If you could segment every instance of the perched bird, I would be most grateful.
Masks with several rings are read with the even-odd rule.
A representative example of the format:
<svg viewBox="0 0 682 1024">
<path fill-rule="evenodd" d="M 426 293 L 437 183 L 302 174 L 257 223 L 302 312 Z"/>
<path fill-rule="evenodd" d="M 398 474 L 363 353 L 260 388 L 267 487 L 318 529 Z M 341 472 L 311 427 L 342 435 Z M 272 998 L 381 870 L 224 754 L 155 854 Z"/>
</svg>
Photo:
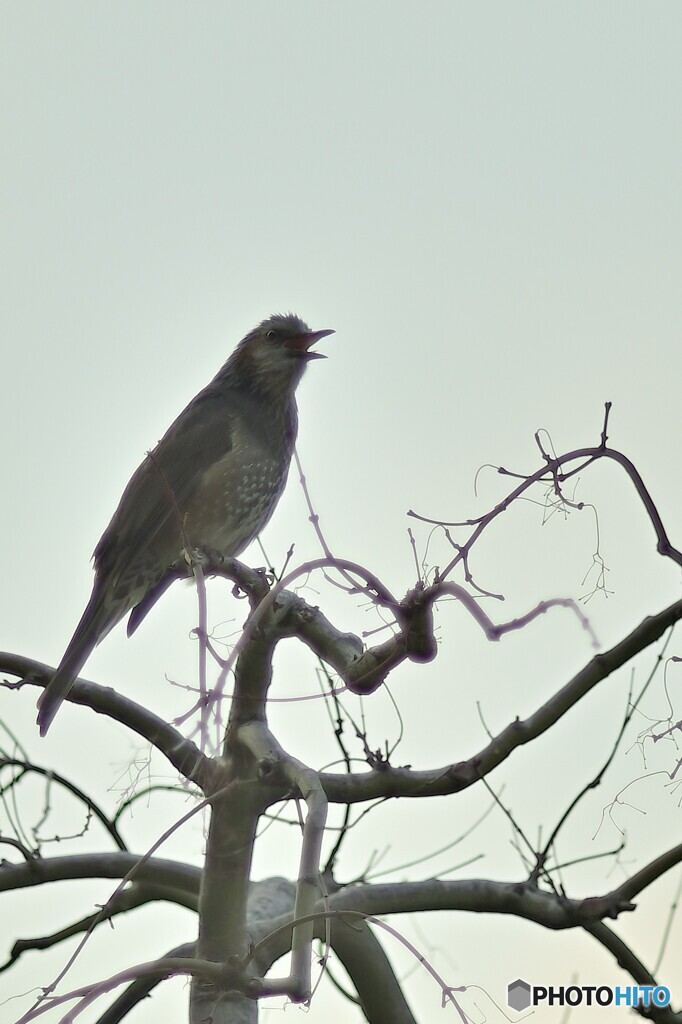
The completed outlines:
<svg viewBox="0 0 682 1024">
<path fill-rule="evenodd" d="M 273 512 L 284 487 L 297 430 L 295 391 L 309 360 L 325 357 L 309 348 L 333 330 L 312 331 L 294 314 L 271 316 L 246 335 L 212 381 L 188 405 L 134 473 L 94 553 L 95 578 L 92 595 L 57 670 L 38 701 L 38 723 L 43 736 L 77 676 L 97 643 L 129 612 L 128 636 L 132 633 L 157 598 L 178 575 L 177 568 L 185 562 L 188 547 L 235 558 L 264 527 Z"/>
</svg>

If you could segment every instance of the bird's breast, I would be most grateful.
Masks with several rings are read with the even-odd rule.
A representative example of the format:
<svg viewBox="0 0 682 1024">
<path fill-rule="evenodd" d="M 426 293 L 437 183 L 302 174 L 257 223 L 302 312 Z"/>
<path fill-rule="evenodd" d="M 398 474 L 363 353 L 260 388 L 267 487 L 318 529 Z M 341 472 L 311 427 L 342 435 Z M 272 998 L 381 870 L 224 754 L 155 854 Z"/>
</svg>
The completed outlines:
<svg viewBox="0 0 682 1024">
<path fill-rule="evenodd" d="M 201 481 L 185 510 L 185 526 L 188 539 L 193 546 L 213 548 L 230 557 L 237 555 L 263 528 L 273 511 L 284 486 L 289 460 L 272 456 L 246 446 L 233 449 L 203 472 Z"/>
</svg>

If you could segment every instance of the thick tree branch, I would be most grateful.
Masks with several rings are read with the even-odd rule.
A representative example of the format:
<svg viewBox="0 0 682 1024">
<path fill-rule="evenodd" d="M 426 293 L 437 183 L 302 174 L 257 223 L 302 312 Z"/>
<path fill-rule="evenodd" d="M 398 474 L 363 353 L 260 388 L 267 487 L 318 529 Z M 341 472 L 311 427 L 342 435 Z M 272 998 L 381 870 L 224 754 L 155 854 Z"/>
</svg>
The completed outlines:
<svg viewBox="0 0 682 1024">
<path fill-rule="evenodd" d="M 66 698 L 69 702 L 89 707 L 97 713 L 107 715 L 146 740 L 162 753 L 181 775 L 204 790 L 211 785 L 212 765 L 195 744 L 183 737 L 175 728 L 147 709 L 110 688 L 79 678 L 73 685 Z M 18 683 L 3 682 L 7 689 L 16 689 L 28 684 L 45 687 L 54 674 L 54 667 L 6 652 L 0 652 L 0 671 L 21 677 Z"/>
<path fill-rule="evenodd" d="M 135 980 L 126 988 L 97 1020 L 97 1024 L 120 1024 L 135 1007 L 150 995 L 153 990 L 163 979 L 158 977 L 154 978 L 147 977 Z M 189 959 L 194 957 L 196 953 L 196 943 L 192 942 L 176 947 L 165 954 L 164 959 L 183 957 Z"/>
<path fill-rule="evenodd" d="M 172 886 L 133 883 L 130 888 L 118 893 L 106 905 L 103 911 L 98 911 L 70 924 L 51 934 L 28 939 L 19 939 L 13 945 L 7 962 L 0 967 L 0 973 L 8 969 L 25 953 L 51 948 L 76 935 L 84 934 L 92 928 L 139 907 L 155 902 L 162 901 L 172 903 L 196 911 L 198 903 L 198 894 L 191 894 L 184 890 Z"/>
<path fill-rule="evenodd" d="M 613 890 L 613 896 L 617 898 L 632 899 L 672 868 L 682 862 L 682 843 L 673 847 L 652 861 L 620 885 L 617 889 Z"/>
<path fill-rule="evenodd" d="M 201 875 L 200 869 L 180 862 L 151 857 L 140 863 L 140 856 L 126 851 L 117 851 L 103 854 L 85 854 L 47 858 L 37 858 L 27 863 L 11 864 L 7 862 L 0 863 L 0 892 L 9 891 L 55 881 L 96 878 L 122 879 L 137 866 L 135 881 L 166 887 L 192 895 L 198 894 Z"/>
<path fill-rule="evenodd" d="M 628 945 L 603 922 L 597 922 L 583 926 L 586 932 L 590 934 L 605 948 L 611 952 L 619 966 L 640 986 L 651 986 L 656 987 L 657 983 L 655 979 L 633 952 Z M 682 1024 L 682 1012 L 675 1012 L 670 1006 L 666 1007 L 651 1006 L 644 1012 L 640 1009 L 641 1016 L 654 1021 L 658 1024 Z"/>
<path fill-rule="evenodd" d="M 436 769 L 418 771 L 382 764 L 381 768 L 363 774 L 345 775 L 321 773 L 320 777 L 329 801 L 344 803 L 394 796 L 424 797 L 458 792 L 474 784 L 509 757 L 515 749 L 530 742 L 547 731 L 598 684 L 660 638 L 667 629 L 682 617 L 682 599 L 655 615 L 647 617 L 624 639 L 608 651 L 597 655 L 560 690 L 527 719 L 512 722 L 476 755 L 467 760 Z"/>
<path fill-rule="evenodd" d="M 317 773 L 286 753 L 263 723 L 258 720 L 241 726 L 238 739 L 250 750 L 262 773 L 267 766 L 267 776 L 283 775 L 293 792 L 305 800 L 308 812 L 304 824 L 294 914 L 296 919 L 307 918 L 313 911 L 320 889 L 320 866 L 321 850 L 327 811 L 327 801 Z M 289 977 L 270 982 L 297 1003 L 311 999 L 311 944 L 313 936 L 312 921 L 304 926 L 296 926 L 293 935 L 291 970 Z"/>
</svg>

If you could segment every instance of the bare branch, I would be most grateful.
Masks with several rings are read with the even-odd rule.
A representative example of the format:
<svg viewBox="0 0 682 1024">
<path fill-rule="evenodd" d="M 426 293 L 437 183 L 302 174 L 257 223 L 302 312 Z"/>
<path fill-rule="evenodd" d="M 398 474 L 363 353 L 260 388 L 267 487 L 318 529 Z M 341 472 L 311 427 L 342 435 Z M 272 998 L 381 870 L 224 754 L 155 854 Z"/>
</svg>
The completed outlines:
<svg viewBox="0 0 682 1024">
<path fill-rule="evenodd" d="M 202 788 L 210 786 L 211 764 L 195 744 L 185 738 L 172 726 L 142 706 L 109 688 L 79 678 L 73 685 L 65 699 L 70 702 L 89 707 L 96 712 L 112 718 L 147 740 L 166 757 L 169 761 L 184 777 Z M 7 672 L 20 678 L 18 683 L 5 682 L 0 685 L 8 689 L 15 689 L 27 684 L 45 687 L 54 674 L 54 668 L 30 659 L 0 651 L 0 672 Z"/>
<path fill-rule="evenodd" d="M 475 756 L 465 761 L 426 771 L 416 771 L 384 765 L 381 770 L 350 777 L 323 772 L 320 777 L 328 798 L 332 802 L 353 802 L 390 796 L 405 796 L 423 797 L 457 792 L 474 784 L 500 764 L 516 749 L 546 732 L 592 689 L 636 655 L 658 640 L 668 628 L 682 617 L 682 599 L 655 615 L 647 617 L 622 641 L 606 652 L 597 655 L 563 687 L 529 718 L 512 722 Z"/>
</svg>

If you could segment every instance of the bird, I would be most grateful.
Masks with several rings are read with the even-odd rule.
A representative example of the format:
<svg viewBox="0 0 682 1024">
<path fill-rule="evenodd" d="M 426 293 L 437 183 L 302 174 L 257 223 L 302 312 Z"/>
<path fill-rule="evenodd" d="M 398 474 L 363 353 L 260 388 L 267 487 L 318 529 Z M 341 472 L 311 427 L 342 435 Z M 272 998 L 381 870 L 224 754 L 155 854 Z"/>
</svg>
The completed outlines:
<svg viewBox="0 0 682 1024">
<path fill-rule="evenodd" d="M 298 426 L 295 392 L 309 361 L 326 357 L 310 348 L 334 330 L 311 330 L 297 315 L 275 313 L 247 334 L 208 385 L 186 406 L 133 474 L 93 555 L 95 577 L 91 597 L 57 669 L 38 700 L 38 726 L 43 737 L 74 682 L 96 645 L 130 612 L 128 635 L 132 634 L 152 606 L 197 551 L 234 558 L 262 531 L 272 514 L 284 489 Z"/>
</svg>

